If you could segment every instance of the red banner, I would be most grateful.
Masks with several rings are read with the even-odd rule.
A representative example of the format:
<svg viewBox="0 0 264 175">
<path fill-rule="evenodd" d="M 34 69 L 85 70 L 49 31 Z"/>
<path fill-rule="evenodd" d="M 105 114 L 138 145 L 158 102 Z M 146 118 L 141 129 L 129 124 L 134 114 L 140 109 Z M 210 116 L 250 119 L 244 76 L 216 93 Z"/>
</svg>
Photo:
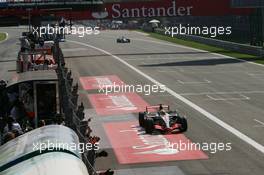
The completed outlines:
<svg viewBox="0 0 264 175">
<path fill-rule="evenodd" d="M 147 17 L 152 18 L 156 17 L 193 16 L 212 16 L 235 15 L 247 15 L 251 13 L 253 9 L 249 9 L 231 8 L 231 0 L 211 1 L 213 0 L 178 0 L 174 1 L 170 0 L 162 0 L 164 1 L 144 2 L 139 2 L 105 3 L 104 6 L 105 11 L 101 12 L 93 12 L 89 10 L 85 11 L 71 11 L 67 10 L 63 11 L 57 11 L 52 12 L 52 15 L 57 16 L 62 16 L 68 19 L 70 18 L 75 19 L 104 19 L 137 18 L 145 18 Z M 0 12 L 0 16 L 9 16 L 7 15 L 16 16 L 27 16 L 29 12 L 24 9 L 2 9 Z M 34 9 L 31 11 L 31 15 L 50 14 L 50 12 L 45 10 L 38 9 Z"/>
<path fill-rule="evenodd" d="M 133 2 L 119 3 L 109 3 L 105 4 L 105 12 L 73 12 L 71 17 L 77 18 L 81 16 L 88 19 L 117 19 L 124 18 L 122 19 L 131 18 L 143 18 L 150 17 L 148 18 L 161 17 L 172 17 L 179 16 L 177 17 L 188 16 L 213 16 L 236 15 L 249 15 L 252 11 L 252 9 L 247 9 L 231 8 L 231 4 L 230 0 L 213 1 L 211 0 L 178 0 L 174 1 L 168 0 L 163 0 L 165 1 L 145 2 L 137 3 Z"/>
</svg>

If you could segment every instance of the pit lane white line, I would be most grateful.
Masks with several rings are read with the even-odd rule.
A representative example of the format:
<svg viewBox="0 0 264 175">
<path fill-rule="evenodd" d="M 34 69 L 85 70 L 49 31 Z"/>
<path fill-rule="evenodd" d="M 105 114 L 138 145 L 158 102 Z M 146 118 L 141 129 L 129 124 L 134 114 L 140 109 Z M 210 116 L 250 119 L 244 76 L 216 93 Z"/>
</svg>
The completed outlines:
<svg viewBox="0 0 264 175">
<path fill-rule="evenodd" d="M 196 81 L 191 82 L 193 81 L 188 82 L 188 81 L 177 80 L 177 82 L 179 82 L 181 84 L 209 84 L 212 82 L 206 79 L 203 80 L 205 81 L 198 81 L 194 82 Z"/>
<path fill-rule="evenodd" d="M 217 98 L 213 97 L 210 95 L 206 95 L 207 97 L 214 101 L 229 101 L 244 100 L 250 100 L 250 97 L 244 96 L 246 95 L 238 94 L 241 96 L 236 98 L 235 97 L 225 98 Z"/>
<path fill-rule="evenodd" d="M 180 95 L 185 96 L 193 96 L 208 95 L 225 95 L 240 94 L 264 94 L 264 91 L 235 91 L 231 92 L 209 92 L 193 93 L 180 93 Z"/>
<path fill-rule="evenodd" d="M 249 73 L 249 72 L 245 74 L 252 78 L 259 78 L 259 76 L 262 76 L 263 78 L 264 74 L 264 73 Z"/>
<path fill-rule="evenodd" d="M 264 77 L 264 73 L 247 73 L 249 76 L 257 78 L 262 78 Z M 262 77 L 260 77 L 260 76 L 261 76 Z"/>
<path fill-rule="evenodd" d="M 255 127 L 264 127 L 264 122 L 260 121 L 256 119 L 253 120 L 258 123 L 260 124 L 258 125 L 253 126 Z"/>
<path fill-rule="evenodd" d="M 212 114 L 208 112 L 202 108 L 192 102 L 184 97 L 173 91 L 172 89 L 168 88 L 167 87 L 167 92 L 176 98 L 180 100 L 186 104 L 202 114 L 209 119 L 216 123 L 222 127 L 235 135 L 259 151 L 264 154 L 264 146 L 260 144 L 246 135 L 241 132 L 230 125 L 221 120 Z M 97 47 L 84 43 L 76 41 L 71 40 L 67 40 L 70 42 L 81 45 L 89 47 L 102 52 L 114 58 L 136 72 L 144 77 L 153 83 L 161 86 L 163 84 L 154 79 L 140 70 L 133 66 L 128 63 L 120 58 L 114 55 L 109 52 Z"/>
</svg>

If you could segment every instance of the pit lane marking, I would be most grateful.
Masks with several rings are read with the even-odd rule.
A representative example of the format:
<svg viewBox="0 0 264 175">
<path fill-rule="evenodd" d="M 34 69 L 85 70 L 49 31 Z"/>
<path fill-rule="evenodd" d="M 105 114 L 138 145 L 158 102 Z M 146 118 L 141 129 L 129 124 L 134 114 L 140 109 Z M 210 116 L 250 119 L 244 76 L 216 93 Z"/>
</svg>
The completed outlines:
<svg viewBox="0 0 264 175">
<path fill-rule="evenodd" d="M 181 80 L 177 80 L 177 82 L 184 85 L 185 84 L 208 84 L 212 83 L 212 82 L 206 79 L 203 80 L 205 81 L 198 81 L 194 82 L 196 81 L 185 82 Z"/>
<path fill-rule="evenodd" d="M 260 121 L 261 120 L 254 119 L 254 121 L 258 123 L 258 125 L 254 125 L 254 127 L 264 127 L 264 122 Z"/>
<path fill-rule="evenodd" d="M 180 93 L 180 95 L 185 96 L 193 96 L 208 95 L 225 95 L 240 94 L 264 94 L 264 91 L 235 91 L 231 92 L 209 92 L 193 93 Z"/>
<path fill-rule="evenodd" d="M 251 77 L 259 79 L 259 78 L 263 78 L 264 77 L 264 73 L 247 73 L 247 75 L 251 76 Z"/>
<path fill-rule="evenodd" d="M 247 143 L 264 154 L 264 146 L 257 142 L 253 139 L 246 135 L 241 132 L 225 122 L 221 120 L 212 114 L 207 111 L 179 94 L 175 92 L 171 89 L 167 87 L 167 92 L 176 98 L 180 100 L 189 106 L 202 114 L 206 117 L 222 127 L 235 135 L 239 138 Z M 143 72 L 135 67 L 131 65 L 117 56 L 112 54 L 109 52 L 100 48 L 84 43 L 76 41 L 71 40 L 67 40 L 70 42 L 81 45 L 89 47 L 102 52 L 112 57 L 125 65 L 139 74 L 147 79 L 153 83 L 158 85 L 162 85 L 163 84 L 159 82 Z M 175 47 L 183 47 L 179 45 L 172 45 Z M 184 48 L 192 49 L 193 48 L 185 47 Z M 255 64 L 259 65 L 260 64 L 254 63 L 251 64 Z M 231 57 L 225 57 L 228 58 L 233 58 Z M 220 56 L 223 57 L 223 55 Z"/>
<path fill-rule="evenodd" d="M 213 97 L 210 95 L 206 95 L 207 97 L 214 101 L 227 101 L 242 100 L 250 100 L 250 97 L 244 96 L 246 95 L 238 94 L 240 97 L 235 98 L 237 97 L 223 98 L 219 97 L 221 98 L 217 97 L 218 98 Z"/>
</svg>

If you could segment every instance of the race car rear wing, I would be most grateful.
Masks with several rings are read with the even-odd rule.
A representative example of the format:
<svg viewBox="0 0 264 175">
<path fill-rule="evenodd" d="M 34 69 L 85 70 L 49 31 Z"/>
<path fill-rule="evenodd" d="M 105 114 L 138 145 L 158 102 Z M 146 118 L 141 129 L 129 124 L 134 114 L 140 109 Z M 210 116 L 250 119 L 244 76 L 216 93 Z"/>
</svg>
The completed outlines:
<svg viewBox="0 0 264 175">
<path fill-rule="evenodd" d="M 150 106 L 146 106 L 146 112 L 149 112 L 150 109 L 162 110 L 163 109 L 169 111 L 170 110 L 170 106 L 169 105 L 165 105 L 161 104 L 160 105 Z"/>
</svg>

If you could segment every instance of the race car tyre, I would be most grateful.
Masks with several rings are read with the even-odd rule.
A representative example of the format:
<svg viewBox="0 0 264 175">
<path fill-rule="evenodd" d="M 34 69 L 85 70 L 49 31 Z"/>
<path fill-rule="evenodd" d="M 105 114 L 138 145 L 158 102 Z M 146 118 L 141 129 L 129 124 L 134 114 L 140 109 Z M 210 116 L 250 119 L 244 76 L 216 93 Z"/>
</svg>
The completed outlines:
<svg viewBox="0 0 264 175">
<path fill-rule="evenodd" d="M 140 127 L 144 127 L 144 119 L 145 121 L 144 116 L 145 118 L 145 113 L 143 112 L 139 112 L 139 119 L 138 117 L 139 125 Z"/>
<path fill-rule="evenodd" d="M 180 132 L 184 132 L 187 131 L 188 127 L 187 120 L 186 118 L 182 117 L 180 121 L 181 127 L 180 125 L 180 129 L 179 127 Z"/>
<path fill-rule="evenodd" d="M 154 130 L 154 122 L 152 118 L 147 118 L 145 121 L 145 129 L 147 134 L 152 134 Z"/>
</svg>

